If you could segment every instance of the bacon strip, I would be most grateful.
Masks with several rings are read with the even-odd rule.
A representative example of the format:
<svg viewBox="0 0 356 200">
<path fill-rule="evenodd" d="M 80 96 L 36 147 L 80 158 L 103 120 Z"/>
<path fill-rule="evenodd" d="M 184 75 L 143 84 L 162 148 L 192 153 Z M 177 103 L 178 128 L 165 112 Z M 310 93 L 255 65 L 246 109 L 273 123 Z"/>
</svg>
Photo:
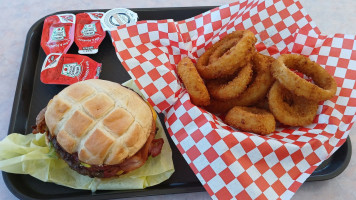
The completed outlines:
<svg viewBox="0 0 356 200">
<path fill-rule="evenodd" d="M 128 172 L 138 168 L 142 166 L 146 161 L 149 155 L 149 151 L 150 145 L 152 142 L 154 138 L 156 131 L 154 131 L 156 130 L 152 131 L 143 147 L 134 155 L 133 156 L 128 158 L 123 162 L 120 164 L 119 165 L 122 170 L 126 172 Z"/>
<path fill-rule="evenodd" d="M 149 155 L 152 155 L 150 156 L 154 157 L 160 154 L 161 152 L 164 141 L 163 138 L 158 138 L 160 139 L 154 139 L 150 145 L 149 150 Z"/>
<path fill-rule="evenodd" d="M 32 133 L 34 134 L 39 133 L 43 133 L 47 132 L 48 129 L 45 121 L 45 114 L 47 107 L 46 107 L 42 109 L 39 113 L 36 118 L 36 125 L 31 127 L 33 128 L 33 129 Z"/>
</svg>

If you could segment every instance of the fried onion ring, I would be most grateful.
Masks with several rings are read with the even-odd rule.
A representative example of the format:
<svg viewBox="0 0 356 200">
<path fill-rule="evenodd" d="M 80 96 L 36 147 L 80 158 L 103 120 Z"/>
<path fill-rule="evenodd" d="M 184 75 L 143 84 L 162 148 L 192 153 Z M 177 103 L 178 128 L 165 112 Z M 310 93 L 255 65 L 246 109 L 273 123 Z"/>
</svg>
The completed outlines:
<svg viewBox="0 0 356 200">
<path fill-rule="evenodd" d="M 274 80 L 273 76 L 271 74 L 270 69 L 271 65 L 275 59 L 269 56 L 263 55 L 259 53 L 255 53 L 252 60 L 253 66 L 253 70 L 254 74 L 253 78 L 251 82 L 243 93 L 237 97 L 236 101 L 237 101 L 239 106 L 250 106 L 256 103 L 261 99 L 266 96 Z"/>
<path fill-rule="evenodd" d="M 228 125 L 241 130 L 244 131 L 252 132 L 263 135 L 266 135 L 275 131 L 276 122 L 274 116 L 269 112 L 263 109 L 258 108 L 254 107 L 243 107 L 237 106 L 233 108 L 226 114 L 225 121 Z"/>
<path fill-rule="evenodd" d="M 207 87 L 210 94 L 210 95 L 216 99 L 221 100 L 225 100 L 235 98 L 241 94 L 247 87 L 252 78 L 252 74 L 253 72 L 251 63 L 248 63 L 247 65 L 240 70 L 236 76 L 230 81 L 226 82 L 226 80 L 214 80 L 207 83 Z"/>
<path fill-rule="evenodd" d="M 280 56 L 272 65 L 271 71 L 273 76 L 287 89 L 296 95 L 304 97 L 310 100 L 317 101 L 323 101 L 331 98 L 335 95 L 336 91 L 336 83 L 332 76 L 323 68 L 318 64 L 312 61 L 308 58 L 304 56 L 295 54 L 286 54 Z M 299 76 L 289 69 L 296 70 L 312 78 L 315 84 L 311 83 L 304 79 Z"/>
<path fill-rule="evenodd" d="M 275 59 L 269 56 L 263 55 L 259 53 L 255 53 L 255 54 L 252 60 L 253 66 L 253 74 L 251 83 L 248 85 L 246 90 L 240 95 L 236 98 L 225 100 L 223 101 L 215 99 L 211 99 L 211 104 L 206 107 L 206 111 L 207 110 L 213 113 L 224 113 L 226 112 L 235 106 L 250 106 L 255 104 L 265 97 L 274 81 L 274 79 L 270 72 L 270 68 L 272 63 Z"/>
<path fill-rule="evenodd" d="M 233 47 L 239 42 L 240 38 L 232 38 L 227 41 L 223 43 L 215 49 L 215 51 L 210 55 L 209 60 L 209 64 L 210 64 L 217 61 L 219 58 L 225 54 L 230 54 Z"/>
<path fill-rule="evenodd" d="M 205 106 L 209 104 L 210 102 L 210 96 L 206 87 L 203 81 L 195 67 L 194 63 L 187 57 L 185 57 L 178 63 L 177 70 L 178 74 L 186 88 L 191 98 L 193 104 L 197 105 L 198 106 Z"/>
<path fill-rule="evenodd" d="M 278 121 L 286 125 L 295 126 L 304 126 L 308 125 L 312 123 L 316 115 L 318 107 L 318 102 L 306 99 L 306 98 L 298 96 L 294 94 L 290 91 L 285 88 L 277 81 L 275 81 L 270 90 L 268 96 L 268 101 L 270 110 Z"/>
<path fill-rule="evenodd" d="M 250 60 L 253 53 L 252 53 L 255 49 L 254 45 L 257 41 L 254 35 L 251 31 L 246 30 L 244 31 L 236 31 L 229 34 L 209 48 L 205 53 L 200 56 L 197 62 L 197 69 L 202 78 L 207 79 L 213 79 L 225 77 L 235 73 L 239 69 L 246 65 Z M 238 38 L 238 42 L 233 46 L 225 53 L 220 52 L 216 54 L 218 55 L 223 54 L 213 62 L 209 63 L 210 58 L 217 48 L 222 45 L 228 42 L 234 43 L 234 38 Z M 223 49 L 226 50 L 226 48 Z"/>
</svg>

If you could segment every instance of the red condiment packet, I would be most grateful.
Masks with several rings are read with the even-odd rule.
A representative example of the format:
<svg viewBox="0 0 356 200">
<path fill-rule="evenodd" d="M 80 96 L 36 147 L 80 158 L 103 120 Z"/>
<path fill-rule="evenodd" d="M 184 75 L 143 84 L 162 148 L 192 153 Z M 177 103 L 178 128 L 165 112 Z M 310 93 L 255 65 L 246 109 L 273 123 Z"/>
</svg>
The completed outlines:
<svg viewBox="0 0 356 200">
<path fill-rule="evenodd" d="M 74 40 L 74 34 L 75 24 L 76 18 L 74 14 L 59 14 L 57 15 L 53 15 L 46 18 L 44 22 L 41 40 L 41 46 L 46 54 L 55 53 L 67 53 L 72 44 Z"/>
<path fill-rule="evenodd" d="M 75 42 L 77 45 L 79 49 L 78 53 L 83 54 L 94 54 L 98 52 L 98 48 L 101 43 L 105 37 L 106 33 L 101 26 L 100 20 L 102 17 L 104 13 L 102 12 L 89 12 L 85 13 L 80 13 L 76 15 L 75 38 Z"/>
<path fill-rule="evenodd" d="M 82 81 L 89 79 L 98 79 L 101 71 L 101 66 L 102 64 L 95 61 L 86 56 L 71 54 L 64 54 L 52 53 L 47 56 L 43 64 L 41 72 L 40 78 L 43 83 L 50 84 L 56 84 L 69 85 L 77 82 Z"/>
</svg>

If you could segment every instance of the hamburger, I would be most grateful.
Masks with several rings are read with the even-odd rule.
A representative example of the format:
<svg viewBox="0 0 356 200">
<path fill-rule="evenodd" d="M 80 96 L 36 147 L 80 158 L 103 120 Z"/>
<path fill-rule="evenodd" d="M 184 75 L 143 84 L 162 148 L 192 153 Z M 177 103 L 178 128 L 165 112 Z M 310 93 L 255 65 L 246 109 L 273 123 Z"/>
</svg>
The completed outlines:
<svg viewBox="0 0 356 200">
<path fill-rule="evenodd" d="M 129 172 L 142 166 L 150 155 L 154 157 L 160 154 L 163 143 L 163 138 L 154 139 L 156 131 L 156 114 L 152 107 L 146 102 L 134 91 L 124 87 L 117 83 L 98 79 L 92 79 L 73 84 L 67 87 L 51 99 L 46 107 L 38 114 L 34 128 L 33 133 L 45 133 L 47 139 L 48 145 L 52 146 L 60 158 L 64 160 L 69 166 L 72 169 L 83 175 L 101 178 L 107 178 L 121 175 Z"/>
</svg>

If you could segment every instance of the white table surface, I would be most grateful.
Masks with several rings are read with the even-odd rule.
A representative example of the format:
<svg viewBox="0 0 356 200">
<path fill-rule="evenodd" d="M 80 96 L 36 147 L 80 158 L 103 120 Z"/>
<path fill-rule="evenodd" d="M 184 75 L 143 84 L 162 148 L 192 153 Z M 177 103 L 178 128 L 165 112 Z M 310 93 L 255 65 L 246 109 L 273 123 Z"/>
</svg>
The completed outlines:
<svg viewBox="0 0 356 200">
<path fill-rule="evenodd" d="M 2 15 L 0 22 L 0 83 L 1 87 L 0 94 L 0 139 L 3 139 L 7 134 L 12 107 L 23 51 L 26 35 L 31 25 L 44 16 L 55 12 L 67 10 L 104 9 L 108 9 L 118 7 L 137 8 L 152 7 L 179 7 L 202 6 L 209 6 L 220 5 L 232 2 L 227 0 L 215 1 L 217 0 L 182 0 L 178 1 L 158 0 L 115 0 L 97 1 L 73 0 L 69 1 L 37 0 L 0 0 L 0 8 Z M 354 12 L 356 9 L 356 1 L 348 0 L 341 0 L 337 1 L 331 0 L 301 0 L 301 3 L 320 29 L 323 34 L 346 33 L 356 35 L 356 16 Z M 342 174 L 331 180 L 315 182 L 309 182 L 302 185 L 293 198 L 297 200 L 312 199 L 316 200 L 333 199 L 356 199 L 356 161 L 355 156 L 352 156 L 350 164 Z M 209 195 L 205 192 L 199 192 L 197 193 L 190 193 L 134 198 L 129 199 L 141 199 L 145 200 L 154 199 L 193 199 L 197 200 L 206 199 L 210 199 Z M 7 188 L 0 174 L 0 199 L 7 199 L 5 200 L 17 199 Z M 355 125 L 351 131 L 350 136 L 353 144 L 356 144 L 356 138 L 355 134 L 356 130 Z M 356 155 L 355 147 L 352 154 Z"/>
</svg>

